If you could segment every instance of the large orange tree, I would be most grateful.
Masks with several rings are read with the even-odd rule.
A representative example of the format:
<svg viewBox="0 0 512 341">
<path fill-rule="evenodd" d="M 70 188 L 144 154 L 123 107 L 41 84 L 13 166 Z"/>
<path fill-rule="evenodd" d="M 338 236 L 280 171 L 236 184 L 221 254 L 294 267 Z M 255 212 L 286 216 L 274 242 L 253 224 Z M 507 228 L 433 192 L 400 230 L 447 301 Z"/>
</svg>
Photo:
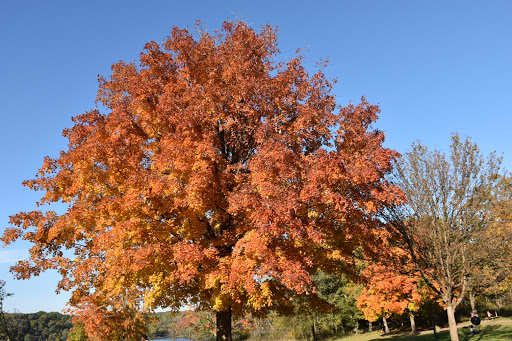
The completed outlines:
<svg viewBox="0 0 512 341">
<path fill-rule="evenodd" d="M 300 56 L 286 62 L 277 62 L 276 30 L 267 26 L 257 32 L 242 22 L 226 22 L 218 32 L 196 36 L 183 29 L 175 28 L 163 44 L 147 43 L 138 64 L 121 62 L 113 65 L 110 77 L 100 79 L 97 99 L 104 109 L 96 109 L 74 117 L 74 125 L 63 132 L 70 145 L 55 158 L 47 157 L 36 178 L 25 182 L 26 187 L 44 192 L 40 205 L 63 201 L 70 206 L 64 213 L 33 211 L 14 215 L 2 239 L 7 245 L 20 238 L 31 241 L 30 257 L 11 268 L 18 278 L 28 278 L 48 269 L 57 269 L 63 277 L 57 289 L 72 291 L 71 303 L 75 317 L 83 321 L 90 336 L 108 340 L 124 335 L 134 337 L 144 329 L 143 311 L 159 307 L 178 309 L 186 304 L 216 311 L 218 340 L 231 340 L 231 315 L 291 306 L 293 297 L 314 297 L 315 289 L 311 276 L 320 269 L 330 273 L 350 268 L 353 249 L 360 247 L 366 251 L 377 244 L 375 232 L 381 223 L 375 216 L 379 210 L 400 200 L 400 191 L 383 179 L 397 153 L 382 146 L 385 134 L 370 127 L 377 118 L 378 108 L 363 100 L 361 104 L 338 108 L 331 93 L 331 84 L 321 71 L 310 75 L 303 66 Z"/>
</svg>

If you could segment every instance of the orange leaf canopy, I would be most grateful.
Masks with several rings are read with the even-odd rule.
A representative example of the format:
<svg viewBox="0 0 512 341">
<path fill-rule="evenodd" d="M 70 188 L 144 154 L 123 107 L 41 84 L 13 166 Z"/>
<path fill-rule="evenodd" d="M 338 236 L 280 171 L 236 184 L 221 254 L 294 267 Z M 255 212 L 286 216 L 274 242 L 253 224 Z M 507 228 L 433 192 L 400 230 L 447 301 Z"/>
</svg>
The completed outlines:
<svg viewBox="0 0 512 341">
<path fill-rule="evenodd" d="M 299 56 L 287 62 L 277 63 L 276 30 L 264 26 L 260 33 L 240 22 L 228 22 L 217 32 L 196 37 L 185 30 L 175 28 L 163 44 L 148 43 L 140 56 L 140 64 L 116 63 L 109 79 L 100 78 L 98 100 L 106 109 L 104 114 L 96 109 L 74 118 L 74 126 L 64 131 L 70 146 L 56 158 L 47 158 L 36 179 L 26 182 L 27 187 L 45 192 L 40 204 L 62 201 L 70 205 L 65 214 L 33 212 L 15 214 L 3 238 L 8 243 L 21 237 L 32 242 L 31 258 L 14 266 L 13 271 L 22 279 L 50 268 L 58 269 L 63 277 L 58 288 L 73 291 L 71 305 L 86 310 L 93 306 L 111 307 L 104 314 L 126 307 L 180 307 L 185 304 L 195 304 L 220 311 L 230 306 L 235 312 L 264 310 L 269 307 L 290 305 L 291 295 L 306 295 L 315 292 L 311 277 L 319 269 L 330 272 L 349 268 L 354 248 L 370 249 L 376 245 L 377 211 L 402 199 L 398 190 L 383 179 L 397 153 L 382 146 L 385 134 L 370 127 L 380 110 L 363 99 L 362 104 L 337 107 L 331 93 L 331 84 L 320 70 L 312 76 L 306 71 Z"/>
<path fill-rule="evenodd" d="M 367 283 L 361 294 L 357 299 L 357 306 L 363 313 L 366 319 L 373 322 L 382 316 L 389 317 L 392 313 L 400 315 L 408 308 L 411 312 L 416 311 L 423 298 L 419 290 L 417 285 L 419 278 L 416 276 L 409 276 L 401 274 L 391 267 L 387 267 L 382 265 L 372 264 L 362 271 L 362 276 Z"/>
</svg>

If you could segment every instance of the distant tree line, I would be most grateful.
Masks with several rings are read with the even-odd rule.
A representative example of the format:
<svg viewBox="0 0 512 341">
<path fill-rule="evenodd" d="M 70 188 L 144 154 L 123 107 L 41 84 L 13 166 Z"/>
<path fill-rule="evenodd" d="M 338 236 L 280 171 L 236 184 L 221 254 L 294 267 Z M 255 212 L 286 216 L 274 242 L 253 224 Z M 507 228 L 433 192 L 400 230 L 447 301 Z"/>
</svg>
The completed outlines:
<svg viewBox="0 0 512 341">
<path fill-rule="evenodd" d="M 4 314 L 6 325 L 6 329 L 0 339 L 7 341 L 44 341 L 48 340 L 55 341 L 65 341 L 68 337 L 68 333 L 73 326 L 69 315 L 65 315 L 55 312 L 48 313 L 42 311 L 29 314 L 17 313 L 10 313 Z"/>
</svg>

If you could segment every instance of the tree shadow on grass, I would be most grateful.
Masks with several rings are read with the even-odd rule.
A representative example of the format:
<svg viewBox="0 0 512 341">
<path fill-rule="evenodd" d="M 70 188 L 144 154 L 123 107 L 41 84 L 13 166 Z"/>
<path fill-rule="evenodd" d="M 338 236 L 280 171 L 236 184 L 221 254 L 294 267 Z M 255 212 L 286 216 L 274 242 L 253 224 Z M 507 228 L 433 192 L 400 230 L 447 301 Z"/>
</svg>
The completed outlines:
<svg viewBox="0 0 512 341">
<path fill-rule="evenodd" d="M 496 324 L 498 325 L 488 325 L 481 328 L 477 334 L 472 334 L 468 333 L 469 329 L 467 328 L 459 328 L 459 341 L 483 341 L 512 340 L 512 330 L 508 328 L 504 328 L 502 325 Z M 450 341 L 449 330 L 444 330 L 438 333 L 438 339 L 435 339 L 433 333 L 418 335 L 406 335 L 397 333 L 397 334 L 373 338 L 367 341 L 399 340 L 400 341 L 430 341 L 434 340 L 441 341 Z"/>
<path fill-rule="evenodd" d="M 434 339 L 434 334 L 432 333 L 425 334 L 419 335 L 411 335 L 403 334 L 389 335 L 386 337 L 377 338 L 373 338 L 367 341 L 378 341 L 389 340 L 412 341 L 428 341 L 432 340 L 445 341 L 450 341 L 449 331 L 442 331 L 437 333 L 439 337 L 438 339 Z"/>
<path fill-rule="evenodd" d="M 511 329 L 499 324 L 495 324 L 497 325 L 487 325 L 481 329 L 481 334 L 484 338 L 476 339 L 471 339 L 471 341 L 473 341 L 486 340 L 485 335 L 492 335 L 495 339 L 492 340 L 496 340 L 512 340 L 512 331 Z M 500 339 L 496 339 L 497 336 Z"/>
</svg>

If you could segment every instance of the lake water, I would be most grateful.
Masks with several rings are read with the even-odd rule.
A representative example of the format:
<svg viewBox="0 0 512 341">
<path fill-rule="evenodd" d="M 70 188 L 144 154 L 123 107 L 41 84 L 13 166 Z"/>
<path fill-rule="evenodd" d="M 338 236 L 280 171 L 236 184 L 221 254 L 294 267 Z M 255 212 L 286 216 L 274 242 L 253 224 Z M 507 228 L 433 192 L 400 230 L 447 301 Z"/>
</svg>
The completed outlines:
<svg viewBox="0 0 512 341">
<path fill-rule="evenodd" d="M 152 339 L 149 341 L 188 341 L 188 339 L 184 338 L 177 338 L 173 339 L 168 338 L 164 339 Z"/>
</svg>

